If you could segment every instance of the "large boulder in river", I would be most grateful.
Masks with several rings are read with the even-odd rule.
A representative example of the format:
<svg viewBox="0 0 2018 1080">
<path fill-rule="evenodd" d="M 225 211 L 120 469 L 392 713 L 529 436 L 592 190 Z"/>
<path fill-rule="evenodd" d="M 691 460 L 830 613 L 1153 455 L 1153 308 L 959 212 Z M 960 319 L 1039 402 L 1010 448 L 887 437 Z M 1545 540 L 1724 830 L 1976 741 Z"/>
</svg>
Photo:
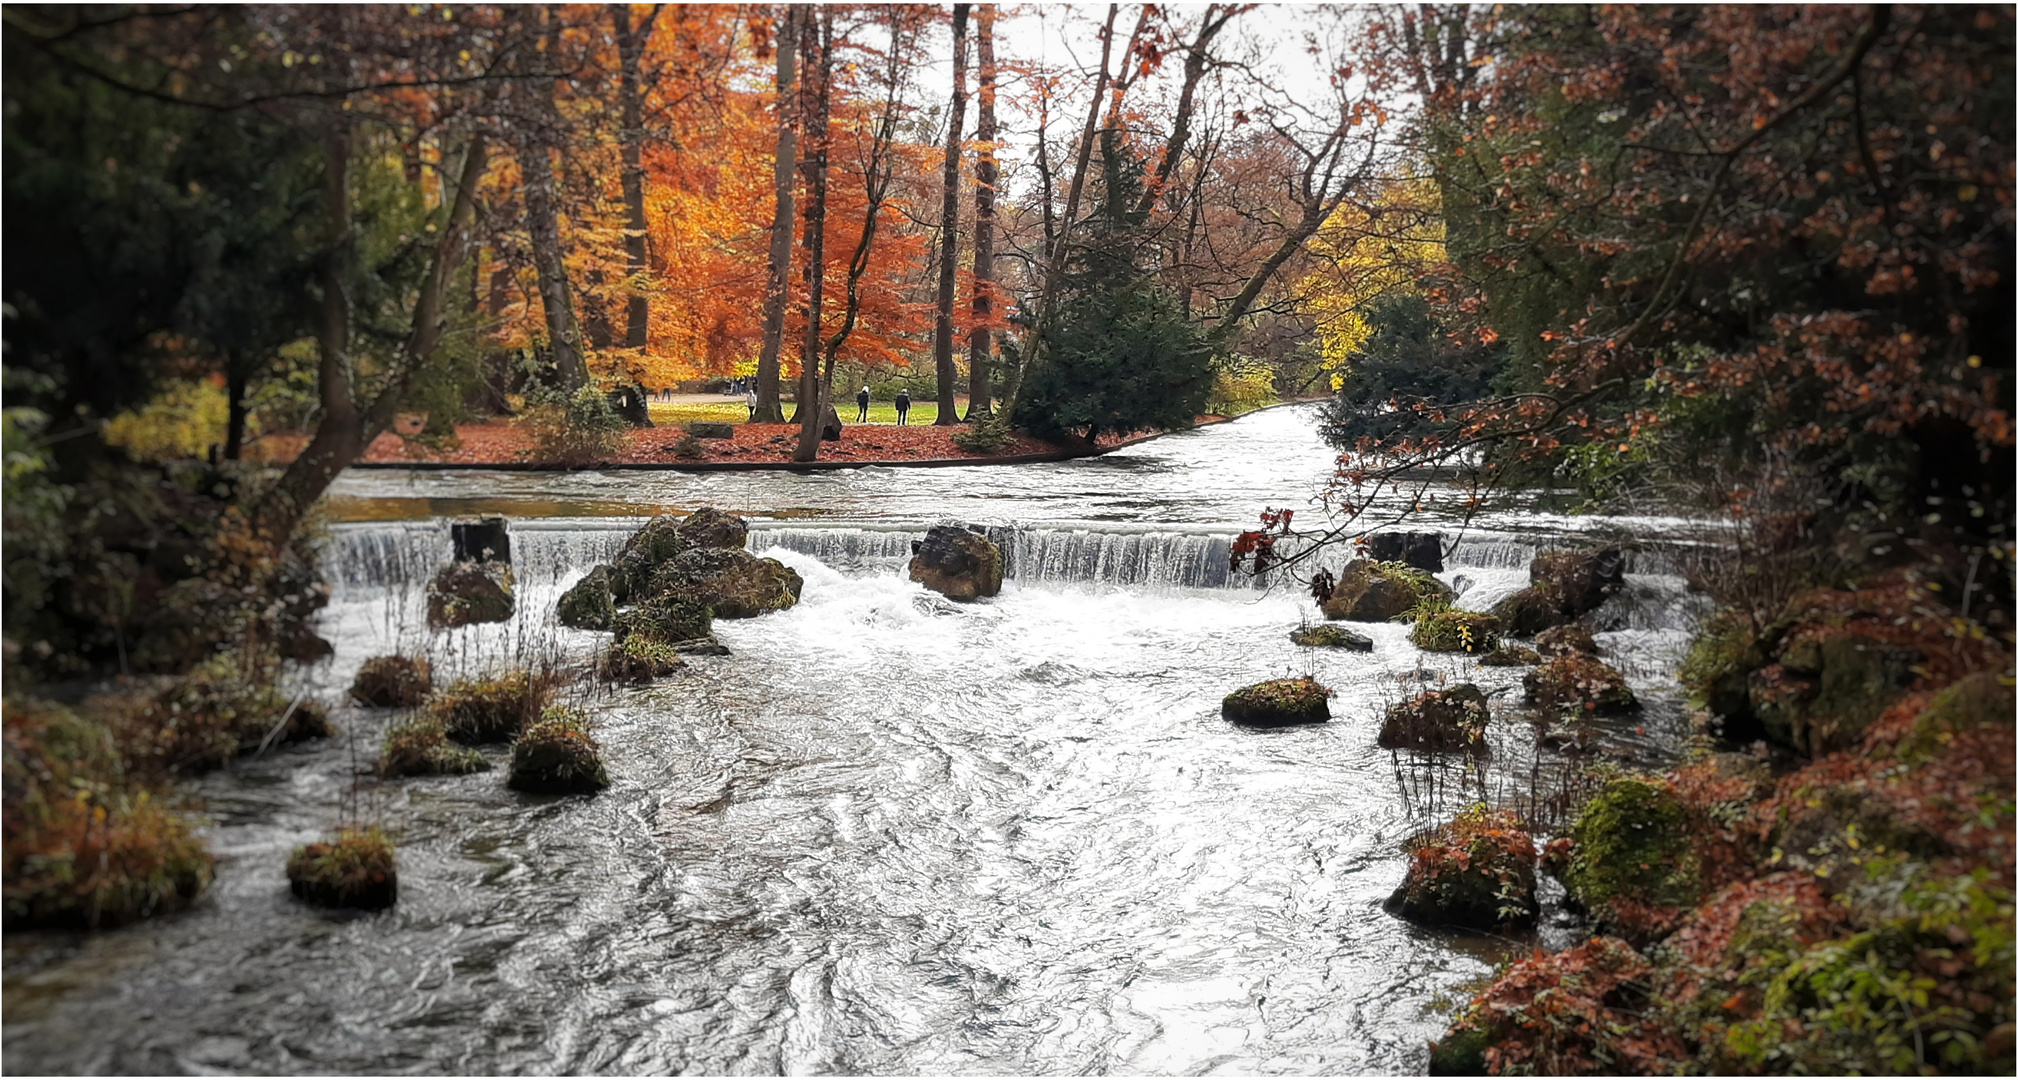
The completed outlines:
<svg viewBox="0 0 2018 1080">
<path fill-rule="evenodd" d="M 748 522 L 740 517 L 724 513 L 708 506 L 702 506 L 682 520 L 674 531 L 687 547 L 704 548 L 743 548 L 747 546 Z"/>
<path fill-rule="evenodd" d="M 1536 555 L 1530 565 L 1530 586 L 1509 596 L 1494 607 L 1492 612 L 1503 620 L 1510 632 L 1525 636 L 1574 621 L 1597 608 L 1623 586 L 1624 555 L 1620 547 L 1603 547 L 1544 552 Z"/>
<path fill-rule="evenodd" d="M 800 575 L 776 559 L 759 558 L 735 547 L 693 547 L 656 568 L 645 591 L 654 598 L 675 596 L 708 606 L 718 618 L 748 618 L 796 605 L 804 583 Z"/>
<path fill-rule="evenodd" d="M 959 526 L 943 525 L 931 527 L 923 541 L 915 542 L 908 572 L 910 579 L 951 599 L 964 602 L 997 595 L 1000 591 L 1003 575 L 1003 562 L 999 548 L 983 534 Z"/>
<path fill-rule="evenodd" d="M 1364 550 L 1367 557 L 1375 561 L 1399 563 L 1431 573 L 1439 573 L 1444 570 L 1441 534 L 1433 532 L 1384 532 L 1366 537 Z"/>
<path fill-rule="evenodd" d="M 1490 716 L 1487 700 L 1476 685 L 1463 683 L 1444 690 L 1428 691 L 1388 708 L 1377 744 L 1386 749 L 1484 752 L 1487 748 L 1485 734 Z"/>
<path fill-rule="evenodd" d="M 438 630 L 480 623 L 507 621 L 513 613 L 513 578 L 510 565 L 500 562 L 455 562 L 442 570 L 431 580 L 426 591 L 429 628 Z"/>
<path fill-rule="evenodd" d="M 1321 608 L 1327 619 L 1366 622 L 1386 622 L 1412 611 L 1425 598 L 1451 599 L 1452 594 L 1449 588 L 1423 571 L 1397 563 L 1360 559 L 1346 565 Z"/>
</svg>

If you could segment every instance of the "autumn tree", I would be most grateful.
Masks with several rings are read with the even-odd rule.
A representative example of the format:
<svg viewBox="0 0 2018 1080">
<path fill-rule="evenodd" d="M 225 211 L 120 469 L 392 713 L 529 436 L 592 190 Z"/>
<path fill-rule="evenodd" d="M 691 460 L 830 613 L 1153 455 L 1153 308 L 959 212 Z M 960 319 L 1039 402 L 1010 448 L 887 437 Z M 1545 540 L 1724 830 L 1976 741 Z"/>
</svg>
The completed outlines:
<svg viewBox="0 0 2018 1080">
<path fill-rule="evenodd" d="M 952 425 L 959 421 L 955 397 L 954 314 L 959 208 L 959 180 L 966 95 L 966 34 L 971 4 L 954 4 L 952 19 L 952 95 L 948 110 L 942 177 L 942 196 L 940 212 L 939 274 L 933 342 L 938 404 L 936 425 Z"/>
</svg>

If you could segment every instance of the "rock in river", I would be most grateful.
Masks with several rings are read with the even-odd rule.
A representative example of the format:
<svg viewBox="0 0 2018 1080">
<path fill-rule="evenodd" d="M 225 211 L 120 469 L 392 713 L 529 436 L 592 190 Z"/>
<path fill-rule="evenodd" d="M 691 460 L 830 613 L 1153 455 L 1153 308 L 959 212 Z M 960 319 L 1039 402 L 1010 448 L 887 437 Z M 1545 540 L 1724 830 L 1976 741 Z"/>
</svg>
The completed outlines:
<svg viewBox="0 0 2018 1080">
<path fill-rule="evenodd" d="M 909 578 L 951 599 L 964 602 L 997 595 L 1002 584 L 1003 562 L 999 548 L 983 534 L 959 526 L 942 525 L 932 527 L 923 540 L 914 544 L 914 554 L 909 566 Z"/>
</svg>

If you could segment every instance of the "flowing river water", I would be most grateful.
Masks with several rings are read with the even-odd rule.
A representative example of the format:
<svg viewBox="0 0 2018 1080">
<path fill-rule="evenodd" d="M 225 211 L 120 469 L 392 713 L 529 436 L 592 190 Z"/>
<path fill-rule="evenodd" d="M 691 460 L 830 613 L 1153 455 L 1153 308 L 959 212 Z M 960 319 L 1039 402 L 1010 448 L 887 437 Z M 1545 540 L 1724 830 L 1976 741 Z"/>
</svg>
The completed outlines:
<svg viewBox="0 0 2018 1080">
<path fill-rule="evenodd" d="M 218 879 L 192 911 L 97 935 L 15 934 L 6 939 L 4 1060 L 8 1072 L 1366 1073 L 1420 1071 L 1448 1008 L 1505 958 L 1535 943 L 1422 930 L 1384 914 L 1408 837 L 1472 798 L 1533 807 L 1563 770 L 1517 713 L 1519 673 L 1417 652 L 1400 625 L 1371 625 L 1372 654 L 1299 649 L 1286 634 L 1316 614 L 1306 596 L 1226 574 L 1228 542 L 1266 506 L 1302 506 L 1334 468 L 1307 407 L 1286 407 L 1071 463 L 959 469 L 861 469 L 812 474 L 353 472 L 339 482 L 322 563 L 336 593 L 320 624 L 337 655 L 296 677 L 333 705 L 362 659 L 396 649 L 428 651 L 441 679 L 520 659 L 587 653 L 603 636 L 553 625 L 554 598 L 654 511 L 711 504 L 752 516 L 751 550 L 786 560 L 806 578 L 800 605 L 763 618 L 716 623 L 729 650 L 645 689 L 586 695 L 614 785 L 595 798 L 520 796 L 495 773 L 378 783 L 367 776 L 388 712 L 337 708 L 338 739 L 281 749 L 196 780 Z M 1684 520 L 1563 518 L 1516 507 L 1458 535 L 1443 576 L 1475 608 L 1521 587 L 1535 546 L 1603 524 L 1650 542 L 1629 567 L 1629 589 L 1598 613 L 1599 639 L 1648 707 L 1603 733 L 1614 755 L 1654 764 L 1676 751 L 1686 725 L 1672 673 L 1699 611 L 1664 551 L 1695 534 Z M 287 851 L 345 820 L 381 821 L 399 842 L 400 902 L 383 914 L 326 913 L 293 900 L 282 872 Z M 422 585 L 450 554 L 445 513 L 510 515 L 519 609 L 512 622 L 428 635 Z M 1489 760 L 1429 759 L 1375 748 L 1381 708 L 1423 685 L 1464 678 L 1497 695 Z M 910 541 L 941 518 L 987 525 L 1008 554 L 1008 586 L 994 601 L 958 606 L 905 580 Z M 1264 731 L 1221 720 L 1219 698 L 1254 680 L 1306 672 L 1336 689 L 1330 724 Z"/>
</svg>

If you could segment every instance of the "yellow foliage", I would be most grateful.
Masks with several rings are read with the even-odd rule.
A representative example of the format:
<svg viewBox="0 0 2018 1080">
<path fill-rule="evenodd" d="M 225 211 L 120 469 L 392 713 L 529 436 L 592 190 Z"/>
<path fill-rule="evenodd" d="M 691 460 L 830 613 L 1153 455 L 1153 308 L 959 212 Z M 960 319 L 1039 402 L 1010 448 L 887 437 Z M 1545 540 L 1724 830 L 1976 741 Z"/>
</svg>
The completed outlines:
<svg viewBox="0 0 2018 1080">
<path fill-rule="evenodd" d="M 1419 292 L 1419 280 L 1432 268 L 1446 261 L 1441 205 L 1435 185 L 1426 179 L 1390 180 L 1370 205 L 1342 204 L 1311 241 L 1311 250 L 1320 265 L 1299 284 L 1316 313 L 1323 366 L 1332 372 L 1335 389 L 1350 356 L 1360 348 L 1372 331 L 1364 315 L 1374 302 L 1386 296 Z"/>
<path fill-rule="evenodd" d="M 201 380 L 177 380 L 170 382 L 140 409 L 123 412 L 107 421 L 104 433 L 107 443 L 125 448 L 135 458 L 145 460 L 204 458 L 213 443 L 221 447 L 226 438 L 229 405 L 220 377 Z"/>
</svg>

